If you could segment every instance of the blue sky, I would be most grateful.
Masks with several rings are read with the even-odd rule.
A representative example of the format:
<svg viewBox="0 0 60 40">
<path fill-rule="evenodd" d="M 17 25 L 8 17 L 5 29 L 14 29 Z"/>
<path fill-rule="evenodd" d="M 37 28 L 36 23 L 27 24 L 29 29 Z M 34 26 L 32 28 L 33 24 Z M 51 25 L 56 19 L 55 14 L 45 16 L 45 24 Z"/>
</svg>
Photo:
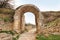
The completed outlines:
<svg viewBox="0 0 60 40">
<path fill-rule="evenodd" d="M 60 10 L 60 0 L 15 0 L 15 7 L 22 6 L 20 5 L 27 4 L 33 4 L 37 6 L 41 11 L 48 11 L 52 10 L 56 11 Z"/>
<path fill-rule="evenodd" d="M 25 23 L 26 23 L 29 24 L 27 23 L 35 24 L 35 15 L 30 12 L 28 12 L 24 14 L 25 18 Z"/>
<path fill-rule="evenodd" d="M 40 10 L 41 11 L 60 11 L 60 0 L 14 0 L 14 6 L 15 8 L 22 5 L 27 4 L 33 4 L 37 6 Z M 24 19 L 31 19 L 29 18 L 34 19 L 33 15 L 31 14 L 26 14 L 26 16 L 30 16 L 30 18 L 28 17 Z M 27 24 L 29 21 L 34 24 L 34 21 L 36 20 L 31 21 L 33 20 L 26 20 Z M 28 21 L 28 22 L 27 23 L 27 21 Z"/>
</svg>

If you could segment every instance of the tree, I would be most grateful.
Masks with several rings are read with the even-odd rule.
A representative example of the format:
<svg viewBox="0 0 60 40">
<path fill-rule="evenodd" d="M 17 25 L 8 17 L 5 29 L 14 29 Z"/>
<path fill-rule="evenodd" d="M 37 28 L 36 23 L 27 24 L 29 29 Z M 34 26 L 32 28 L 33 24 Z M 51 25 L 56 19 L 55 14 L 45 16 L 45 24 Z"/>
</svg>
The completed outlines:
<svg viewBox="0 0 60 40">
<path fill-rule="evenodd" d="M 11 1 L 9 0 L 0 0 L 0 8 L 12 8 L 13 6 L 7 2 Z"/>
</svg>

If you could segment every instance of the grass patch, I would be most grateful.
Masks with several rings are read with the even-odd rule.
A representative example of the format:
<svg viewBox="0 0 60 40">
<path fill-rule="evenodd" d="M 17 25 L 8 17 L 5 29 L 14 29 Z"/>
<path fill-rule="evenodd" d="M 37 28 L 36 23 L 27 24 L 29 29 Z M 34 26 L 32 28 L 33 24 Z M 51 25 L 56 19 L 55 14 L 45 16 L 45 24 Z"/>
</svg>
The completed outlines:
<svg viewBox="0 0 60 40">
<path fill-rule="evenodd" d="M 47 37 L 43 35 L 37 35 L 36 39 L 39 40 L 60 40 L 60 35 L 51 35 L 53 34 L 50 35 Z"/>
<path fill-rule="evenodd" d="M 11 19 L 12 18 L 6 17 L 4 18 L 4 22 L 9 22 Z"/>
<path fill-rule="evenodd" d="M 18 39 L 20 35 L 19 34 L 15 37 L 13 37 L 13 40 L 18 40 Z"/>
<path fill-rule="evenodd" d="M 16 33 L 12 31 L 0 31 L 0 33 L 5 33 L 13 35 Z"/>
</svg>

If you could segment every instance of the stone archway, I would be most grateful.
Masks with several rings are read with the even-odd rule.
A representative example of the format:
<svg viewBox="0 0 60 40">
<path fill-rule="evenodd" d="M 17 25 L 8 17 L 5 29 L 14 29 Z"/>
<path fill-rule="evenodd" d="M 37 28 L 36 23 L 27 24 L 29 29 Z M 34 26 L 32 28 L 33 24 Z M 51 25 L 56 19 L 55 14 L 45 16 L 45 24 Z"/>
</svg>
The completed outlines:
<svg viewBox="0 0 60 40">
<path fill-rule="evenodd" d="M 36 24 L 36 32 L 39 33 L 40 33 L 41 26 L 43 25 L 43 18 L 44 20 L 43 16 L 38 8 L 34 5 L 30 4 L 25 4 L 27 5 L 23 5 L 17 8 L 15 12 L 14 19 L 14 28 L 13 28 L 17 33 L 18 31 L 18 33 L 22 31 L 23 30 L 21 30 L 23 26 L 22 25 L 23 21 L 22 23 L 22 18 L 24 14 L 24 13 L 28 12 L 32 12 L 35 16 Z"/>
</svg>

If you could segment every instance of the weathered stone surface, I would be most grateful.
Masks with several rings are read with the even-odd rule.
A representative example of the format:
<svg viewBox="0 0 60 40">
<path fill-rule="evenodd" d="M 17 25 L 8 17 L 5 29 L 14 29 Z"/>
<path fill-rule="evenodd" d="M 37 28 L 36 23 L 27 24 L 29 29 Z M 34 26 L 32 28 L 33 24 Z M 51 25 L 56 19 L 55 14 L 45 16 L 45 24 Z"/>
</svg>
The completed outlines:
<svg viewBox="0 0 60 40">
<path fill-rule="evenodd" d="M 54 27 L 44 27 L 41 31 L 42 34 L 53 34 L 60 35 L 60 26 L 56 26 Z"/>
<path fill-rule="evenodd" d="M 40 33 L 41 27 L 42 25 L 43 27 L 43 20 L 44 18 L 39 9 L 34 5 L 30 4 L 25 4 L 27 5 L 23 5 L 17 8 L 15 12 L 14 19 L 14 28 L 13 28 L 17 33 L 18 31 L 18 33 L 22 31 L 23 24 L 22 20 L 23 22 L 22 18 L 24 14 L 24 13 L 28 12 L 32 12 L 35 16 L 36 24 L 36 29 L 37 33 Z M 25 24 L 24 23 L 24 25 L 25 25 Z"/>
<path fill-rule="evenodd" d="M 12 40 L 12 35 L 4 33 L 0 33 L 0 40 Z"/>
<path fill-rule="evenodd" d="M 3 30 L 8 30 L 6 31 L 11 30 L 12 30 L 13 26 L 13 23 L 5 23 L 4 21 L 0 21 L 0 31 Z"/>
<path fill-rule="evenodd" d="M 23 33 L 25 29 L 25 16 L 23 14 L 22 21 L 22 29 L 21 29 Z"/>
<path fill-rule="evenodd" d="M 60 17 L 60 11 L 46 11 L 44 12 L 40 12 L 43 14 L 44 18 L 44 22 L 46 23 L 54 20 Z"/>
</svg>

